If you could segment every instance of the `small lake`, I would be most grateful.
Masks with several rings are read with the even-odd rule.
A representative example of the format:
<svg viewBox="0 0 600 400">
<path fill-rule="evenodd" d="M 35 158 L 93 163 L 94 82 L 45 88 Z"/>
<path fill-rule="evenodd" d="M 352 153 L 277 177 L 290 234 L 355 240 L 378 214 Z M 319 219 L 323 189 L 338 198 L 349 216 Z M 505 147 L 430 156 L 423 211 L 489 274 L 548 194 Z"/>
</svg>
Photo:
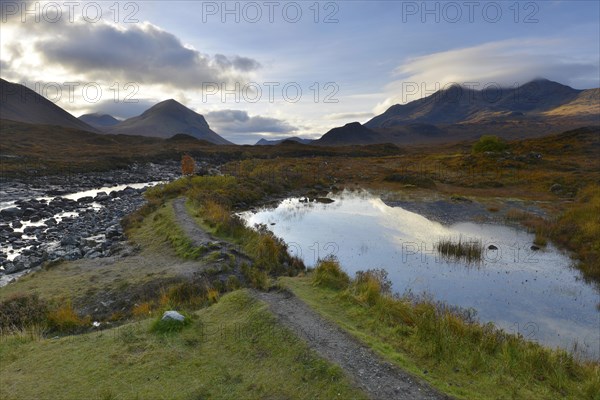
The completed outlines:
<svg viewBox="0 0 600 400">
<path fill-rule="evenodd" d="M 249 225 L 266 224 L 272 232 L 289 244 L 290 253 L 297 255 L 311 268 L 319 259 L 331 255 L 336 256 L 345 270 L 351 275 L 360 270 L 379 268 L 387 270 L 395 292 L 402 293 L 424 294 L 454 306 L 475 309 L 480 322 L 490 322 L 510 333 L 519 333 L 528 339 L 552 347 L 561 347 L 572 351 L 574 342 L 578 344 L 578 352 L 587 358 L 599 359 L 600 355 L 600 292 L 592 285 L 585 283 L 568 256 L 551 245 L 537 251 L 531 250 L 534 235 L 513 226 L 467 222 L 445 225 L 400 207 L 389 207 L 378 197 L 368 192 L 346 192 L 331 196 L 334 202 L 329 204 L 302 201 L 298 198 L 285 199 L 277 207 L 240 214 Z M 481 240 L 485 249 L 482 262 L 475 264 L 441 259 L 434 247 L 440 238 L 471 239 Z M 498 249 L 487 249 L 491 245 Z"/>
</svg>

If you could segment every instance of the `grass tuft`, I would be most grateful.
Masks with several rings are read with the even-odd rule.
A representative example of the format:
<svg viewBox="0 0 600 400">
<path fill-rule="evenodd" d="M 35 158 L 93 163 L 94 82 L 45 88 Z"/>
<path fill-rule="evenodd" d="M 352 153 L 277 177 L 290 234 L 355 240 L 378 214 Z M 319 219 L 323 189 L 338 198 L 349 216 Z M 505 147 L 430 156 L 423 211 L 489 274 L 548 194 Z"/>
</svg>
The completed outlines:
<svg viewBox="0 0 600 400">
<path fill-rule="evenodd" d="M 75 333 L 89 326 L 91 321 L 89 316 L 81 318 L 74 309 L 70 300 L 67 300 L 57 308 L 49 312 L 47 319 L 50 329 L 56 331 L 63 333 Z"/>
<path fill-rule="evenodd" d="M 479 262 L 482 260 L 483 248 L 482 240 L 463 240 L 462 236 L 456 241 L 449 238 L 439 239 L 436 245 L 436 249 L 444 258 L 457 261 L 462 260 L 472 263 Z"/>
<path fill-rule="evenodd" d="M 313 284 L 333 289 L 344 289 L 348 287 L 350 283 L 350 278 L 342 269 L 338 261 L 333 256 L 319 261 L 312 275 L 312 280 Z"/>
</svg>

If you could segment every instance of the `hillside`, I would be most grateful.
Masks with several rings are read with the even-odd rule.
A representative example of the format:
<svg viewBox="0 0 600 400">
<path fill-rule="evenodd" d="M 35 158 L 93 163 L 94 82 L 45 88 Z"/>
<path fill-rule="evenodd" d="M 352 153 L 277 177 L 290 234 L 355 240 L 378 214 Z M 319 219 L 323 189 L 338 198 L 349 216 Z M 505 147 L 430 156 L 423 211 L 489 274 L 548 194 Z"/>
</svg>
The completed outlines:
<svg viewBox="0 0 600 400">
<path fill-rule="evenodd" d="M 414 123 L 423 123 L 441 125 L 476 122 L 481 122 L 489 119 L 506 118 L 524 118 L 538 116 L 575 101 L 583 92 L 550 80 L 536 80 L 516 88 L 475 90 L 455 85 L 447 89 L 439 91 L 427 97 L 404 104 L 398 104 L 391 107 L 382 114 L 373 118 L 364 125 L 369 128 L 389 128 Z"/>
<path fill-rule="evenodd" d="M 600 126 L 600 89 L 577 90 L 556 82 L 540 79 L 528 83 L 517 88 L 476 90 L 455 86 L 437 92 L 427 97 L 404 104 L 397 104 L 362 125 L 355 123 L 332 129 L 321 137 L 315 144 L 336 146 L 358 144 L 391 143 L 405 145 L 450 143 L 476 139 L 485 134 L 497 135 L 509 140 L 539 137 L 585 126 Z"/>
<path fill-rule="evenodd" d="M 112 134 L 139 135 L 162 138 L 167 138 L 180 133 L 186 134 L 215 144 L 233 144 L 212 131 L 203 116 L 191 110 L 175 100 L 170 99 L 159 103 L 150 108 L 140 115 L 126 120 L 115 125 L 105 132 Z"/>
<path fill-rule="evenodd" d="M 78 119 L 92 126 L 101 130 L 108 127 L 111 127 L 119 123 L 120 121 L 112 116 L 107 114 L 93 113 L 81 115 Z"/>
<path fill-rule="evenodd" d="M 23 85 L 9 82 L 0 78 L 0 119 L 9 120 L 33 124 L 40 124 L 53 125 L 93 132 L 98 132 L 97 129 L 78 119 L 57 105 Z"/>
<path fill-rule="evenodd" d="M 314 144 L 328 146 L 351 145 L 360 145 L 380 143 L 386 142 L 388 140 L 385 136 L 366 127 L 357 122 L 352 122 L 340 127 L 332 129 L 325 134 L 319 139 L 313 142 Z"/>
<path fill-rule="evenodd" d="M 288 138 L 270 140 L 262 138 L 255 143 L 255 145 L 260 146 L 271 145 L 275 145 L 280 144 L 287 141 L 291 141 L 303 144 L 310 144 L 314 141 L 312 139 L 308 139 L 297 137 L 290 137 Z"/>
</svg>

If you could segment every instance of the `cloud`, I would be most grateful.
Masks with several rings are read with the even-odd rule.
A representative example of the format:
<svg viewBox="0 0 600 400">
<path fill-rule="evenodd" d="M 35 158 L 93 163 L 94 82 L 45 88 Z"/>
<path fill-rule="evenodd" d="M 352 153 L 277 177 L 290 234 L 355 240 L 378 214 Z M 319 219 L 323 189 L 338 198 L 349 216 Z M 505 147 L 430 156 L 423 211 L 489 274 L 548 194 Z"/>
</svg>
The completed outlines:
<svg viewBox="0 0 600 400">
<path fill-rule="evenodd" d="M 590 58 L 575 57 L 569 54 L 572 42 L 567 39 L 542 39 L 514 40 L 508 40 L 486 43 L 481 45 L 435 53 L 408 59 L 394 71 L 395 80 L 386 86 L 387 98 L 375 107 L 374 112 L 378 114 L 395 104 L 409 102 L 428 95 L 453 83 L 471 86 L 477 90 L 495 84 L 505 87 L 523 84 L 537 78 L 545 78 L 576 87 L 597 87 L 600 68 L 595 52 L 590 49 Z"/>
<path fill-rule="evenodd" d="M 82 73 L 94 79 L 119 80 L 130 81 L 144 84 L 159 84 L 181 89 L 201 88 L 203 82 L 232 82 L 244 75 L 260 68 L 260 63 L 254 59 L 238 56 L 229 57 L 219 54 L 211 57 L 183 44 L 178 37 L 149 23 L 143 23 L 122 27 L 101 23 L 96 24 L 74 23 L 64 24 L 43 24 L 52 32 L 41 36 L 35 41 L 34 48 L 42 57 L 46 63 L 64 68 L 78 74 Z"/>
<path fill-rule="evenodd" d="M 323 119 L 332 120 L 360 120 L 372 118 L 375 115 L 371 112 L 357 112 L 355 113 L 336 113 L 325 115 Z"/>
<path fill-rule="evenodd" d="M 227 139 L 235 143 L 242 144 L 253 144 L 261 138 L 280 138 L 288 136 L 299 129 L 285 121 L 277 118 L 258 116 L 250 116 L 247 111 L 226 109 L 226 110 L 213 111 L 203 114 L 212 129 Z"/>
<path fill-rule="evenodd" d="M 93 106 L 93 112 L 112 115 L 118 119 L 125 119 L 140 115 L 145 111 L 155 105 L 157 101 L 146 99 L 138 99 L 137 102 L 115 102 L 112 100 L 103 100 Z"/>
<path fill-rule="evenodd" d="M 204 115 L 210 126 L 220 133 L 275 133 L 279 134 L 295 132 L 298 128 L 291 125 L 285 121 L 275 118 L 258 116 L 249 116 L 247 112 L 242 110 L 232 110 L 228 109 L 226 110 L 212 111 Z"/>
</svg>

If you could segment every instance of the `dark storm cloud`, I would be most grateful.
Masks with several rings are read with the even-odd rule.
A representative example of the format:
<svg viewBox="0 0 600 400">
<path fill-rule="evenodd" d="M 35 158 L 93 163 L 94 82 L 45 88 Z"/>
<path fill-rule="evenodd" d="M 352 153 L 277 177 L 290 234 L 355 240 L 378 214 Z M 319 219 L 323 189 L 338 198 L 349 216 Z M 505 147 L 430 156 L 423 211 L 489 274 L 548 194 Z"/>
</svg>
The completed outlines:
<svg viewBox="0 0 600 400">
<path fill-rule="evenodd" d="M 204 114 L 210 126 L 215 128 L 217 131 L 225 133 L 288 133 L 296 131 L 297 128 L 282 120 L 274 118 L 257 116 L 249 116 L 246 111 L 238 110 L 223 110 L 219 111 L 215 111 Z"/>
<path fill-rule="evenodd" d="M 229 58 L 223 55 L 211 57 L 191 48 L 185 47 L 175 35 L 148 24 L 130 26 L 126 29 L 119 29 L 115 26 L 94 24 L 71 24 L 61 26 L 61 30 L 55 25 L 53 30 L 56 34 L 36 42 L 35 49 L 41 53 L 47 62 L 65 67 L 75 73 L 82 73 L 94 78 L 121 79 L 134 82 L 162 84 L 184 89 L 197 88 L 202 87 L 202 82 L 228 82 L 237 74 L 250 72 L 259 68 L 260 64 L 253 59 L 236 56 Z"/>
</svg>

